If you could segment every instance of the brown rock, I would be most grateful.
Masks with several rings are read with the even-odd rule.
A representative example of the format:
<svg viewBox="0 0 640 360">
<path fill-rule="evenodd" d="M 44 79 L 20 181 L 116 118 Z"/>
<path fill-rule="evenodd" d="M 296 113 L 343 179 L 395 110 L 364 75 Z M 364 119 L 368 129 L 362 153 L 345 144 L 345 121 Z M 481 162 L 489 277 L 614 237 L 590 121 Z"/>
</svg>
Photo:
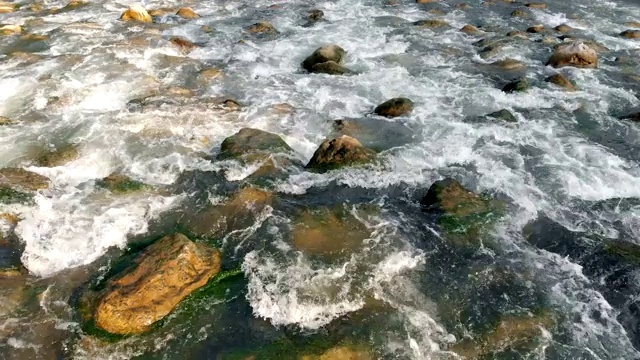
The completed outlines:
<svg viewBox="0 0 640 360">
<path fill-rule="evenodd" d="M 0 170 L 0 186 L 6 186 L 8 187 L 34 191 L 48 188 L 49 184 L 49 180 L 47 177 L 19 168 L 4 168 Z"/>
<path fill-rule="evenodd" d="M 352 71 L 337 63 L 332 61 L 325 62 L 313 65 L 310 72 L 313 73 L 321 73 L 331 75 L 343 75 L 352 73 Z"/>
<path fill-rule="evenodd" d="M 101 292 L 94 314 L 95 325 L 113 334 L 136 334 L 148 330 L 150 326 L 170 313 L 184 298 L 197 289 L 205 285 L 220 269 L 220 252 L 203 244 L 196 244 L 180 233 L 163 238 L 146 249 L 135 261 L 135 265 L 107 282 L 105 290 Z"/>
<path fill-rule="evenodd" d="M 62 166 L 78 158 L 80 154 L 76 145 L 69 145 L 54 151 L 48 152 L 40 156 L 36 161 L 36 165 L 43 167 L 53 167 Z"/>
<path fill-rule="evenodd" d="M 351 252 L 363 244 L 361 243 L 369 237 L 371 233 L 362 222 L 361 222 L 346 209 L 342 207 L 332 209 L 325 208 L 311 209 L 306 209 L 297 214 L 294 221 L 292 231 L 292 236 L 293 244 L 295 248 L 308 254 L 329 256 L 336 255 L 346 251 Z"/>
<path fill-rule="evenodd" d="M 442 20 L 432 19 L 428 19 L 430 20 L 422 20 L 414 22 L 413 25 L 423 28 L 439 28 L 443 27 L 448 26 L 448 23 Z"/>
<path fill-rule="evenodd" d="M 597 52 L 585 44 L 580 42 L 576 42 L 574 43 L 561 45 L 556 48 L 546 65 L 549 65 L 558 68 L 566 66 L 571 66 L 581 68 L 596 68 L 598 64 Z"/>
<path fill-rule="evenodd" d="M 460 31 L 469 34 L 475 34 L 479 33 L 479 31 L 475 26 L 467 24 L 460 29 Z"/>
<path fill-rule="evenodd" d="M 433 3 L 437 1 L 438 0 L 416 0 L 416 3 L 420 4 Z"/>
<path fill-rule="evenodd" d="M 203 70 L 199 72 L 198 76 L 198 80 L 202 82 L 207 82 L 207 83 L 217 78 L 218 78 L 222 77 L 222 73 L 219 69 L 212 67 L 213 68 L 208 68 Z"/>
<path fill-rule="evenodd" d="M 405 98 L 393 98 L 379 105 L 374 109 L 374 113 L 378 115 L 392 118 L 393 117 L 398 117 L 406 114 L 413 110 L 414 103 L 409 99 Z"/>
<path fill-rule="evenodd" d="M 374 356 L 372 355 L 371 351 L 363 347 L 359 348 L 351 346 L 340 345 L 330 349 L 323 353 L 319 355 L 305 355 L 300 358 L 300 360 L 373 360 Z"/>
<path fill-rule="evenodd" d="M 176 13 L 176 15 L 185 19 L 191 19 L 197 18 L 201 17 L 190 8 L 186 7 L 184 7 L 179 9 Z"/>
<path fill-rule="evenodd" d="M 0 116 L 0 126 L 12 125 L 16 122 L 8 118 Z"/>
<path fill-rule="evenodd" d="M 265 21 L 261 21 L 252 25 L 247 28 L 247 31 L 258 34 L 274 34 L 278 32 L 276 30 L 271 23 Z"/>
<path fill-rule="evenodd" d="M 337 45 L 326 45 L 328 46 L 323 46 L 315 50 L 314 53 L 307 57 L 301 64 L 304 69 L 311 72 L 314 65 L 330 61 L 340 64 L 342 60 L 346 53 L 344 49 Z"/>
<path fill-rule="evenodd" d="M 541 9 L 545 9 L 547 8 L 547 4 L 546 3 L 538 2 L 536 3 L 528 3 L 524 5 L 529 8 Z"/>
<path fill-rule="evenodd" d="M 122 13 L 120 20 L 127 21 L 135 21 L 147 23 L 151 23 L 152 19 L 148 12 L 142 6 L 138 5 L 132 5 L 129 9 Z"/>
<path fill-rule="evenodd" d="M 515 37 L 523 39 L 528 39 L 528 38 L 525 32 L 519 31 L 511 31 L 507 33 L 506 36 L 511 37 Z"/>
<path fill-rule="evenodd" d="M 540 24 L 536 25 L 535 25 L 528 28 L 527 31 L 529 33 L 539 33 L 544 31 L 544 26 Z"/>
<path fill-rule="evenodd" d="M 565 24 L 562 24 L 555 27 L 554 28 L 555 31 L 563 33 L 571 32 L 573 29 L 573 28 Z"/>
<path fill-rule="evenodd" d="M 575 91 L 575 88 L 573 84 L 561 74 L 555 74 L 545 79 L 546 82 L 552 83 L 561 87 L 568 91 Z"/>
<path fill-rule="evenodd" d="M 421 200 L 421 204 L 426 211 L 439 212 L 454 216 L 463 217 L 484 212 L 488 209 L 487 203 L 476 194 L 466 189 L 457 181 L 451 178 L 447 178 L 435 182 L 429 189 L 427 193 Z"/>
<path fill-rule="evenodd" d="M 365 147 L 356 139 L 346 135 L 343 135 L 339 137 L 331 140 L 325 140 L 314 153 L 306 167 L 312 169 L 319 171 L 325 171 L 347 166 L 365 163 L 375 159 L 375 153 Z"/>
<path fill-rule="evenodd" d="M 492 63 L 492 65 L 500 68 L 507 71 L 520 70 L 525 68 L 525 65 L 521 62 L 517 60 L 513 59 L 506 59 L 498 61 Z"/>
<path fill-rule="evenodd" d="M 316 22 L 322 20 L 324 17 L 324 12 L 318 9 L 312 9 L 314 10 L 310 10 L 307 17 L 307 20 L 311 22 Z"/>
<path fill-rule="evenodd" d="M 279 135 L 257 129 L 247 128 L 243 128 L 235 134 L 227 138 L 222 142 L 220 152 L 217 159 L 225 159 L 236 158 L 257 153 L 266 153 L 288 152 L 293 151 L 289 146 Z"/>
<path fill-rule="evenodd" d="M 640 21 L 634 21 L 632 22 L 628 22 L 623 25 L 634 28 L 640 28 Z"/>
<path fill-rule="evenodd" d="M 0 2 L 0 13 L 9 13 L 14 11 L 15 7 L 16 6 L 12 3 Z"/>
<path fill-rule="evenodd" d="M 459 3 L 455 5 L 456 10 L 457 9 L 466 10 L 470 9 L 470 5 L 469 5 L 466 3 Z"/>
<path fill-rule="evenodd" d="M 13 24 L 9 25 L 5 25 L 1 27 L 0 28 L 0 34 L 5 35 L 11 35 L 18 34 L 22 33 L 22 28 L 20 25 L 14 24 L 16 25 Z"/>
<path fill-rule="evenodd" d="M 191 51 L 199 46 L 183 38 L 179 37 L 173 37 L 169 39 L 169 42 L 178 47 L 179 47 L 181 51 L 187 53 Z"/>
<path fill-rule="evenodd" d="M 626 30 L 619 34 L 622 36 L 622 37 L 630 39 L 640 39 L 640 30 Z"/>
</svg>

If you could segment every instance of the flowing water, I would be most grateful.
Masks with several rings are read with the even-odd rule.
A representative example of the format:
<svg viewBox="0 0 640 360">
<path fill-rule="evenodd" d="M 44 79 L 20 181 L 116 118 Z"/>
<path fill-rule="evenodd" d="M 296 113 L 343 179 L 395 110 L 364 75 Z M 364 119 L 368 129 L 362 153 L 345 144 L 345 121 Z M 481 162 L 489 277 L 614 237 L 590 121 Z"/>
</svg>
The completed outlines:
<svg viewBox="0 0 640 360">
<path fill-rule="evenodd" d="M 154 18 L 154 24 L 125 23 L 117 18 L 130 4 L 96 0 L 69 8 L 64 1 L 43 1 L 40 10 L 25 2 L 15 12 L 0 14 L 0 24 L 22 24 L 25 34 L 42 34 L 43 38 L 8 35 L 0 37 L 0 115 L 17 121 L 0 129 L 0 167 L 19 166 L 51 178 L 51 185 L 27 204 L 0 204 L 0 212 L 18 214 L 20 220 L 13 231 L 19 248 L 0 254 L 0 261 L 20 260 L 30 276 L 3 282 L 0 322 L 0 354 L 7 359 L 176 359 L 225 358 L 225 354 L 263 349 L 286 338 L 292 345 L 348 340 L 367 343 L 380 359 L 458 359 L 454 344 L 465 338 L 480 338 L 506 316 L 528 318 L 552 313 L 556 324 L 542 327 L 534 344 L 481 355 L 488 359 L 640 359 L 640 262 L 627 251 L 607 251 L 605 244 L 640 244 L 640 126 L 618 117 L 640 109 L 640 40 L 619 37 L 627 22 L 640 21 L 640 3 L 634 0 L 551 0 L 547 9 L 527 9 L 522 3 L 445 0 L 427 4 L 385 0 L 289 1 L 147 1 L 146 9 L 191 7 L 202 17 L 186 21 L 169 13 Z M 416 105 L 410 114 L 392 121 L 378 118 L 363 140 L 378 148 L 382 162 L 318 174 L 296 166 L 260 186 L 273 192 L 278 200 L 256 214 L 251 222 L 213 243 L 224 251 L 226 269 L 241 268 L 245 276 L 216 295 L 193 299 L 149 334 L 107 342 L 87 333 L 78 315 L 77 292 L 109 268 L 127 248 L 174 230 L 177 218 L 189 218 L 201 204 L 224 202 L 256 169 L 235 162 L 214 160 L 223 139 L 248 126 L 279 134 L 294 150 L 293 163 L 306 163 L 320 143 L 334 132 L 333 120 L 368 118 L 376 105 L 397 96 L 410 98 Z M 466 252 L 446 242 L 433 218 L 420 211 L 419 201 L 433 181 L 452 176 L 468 188 L 503 201 L 507 210 L 491 232 L 492 244 Z M 353 251 L 334 257 L 311 256 L 291 245 L 291 222 L 297 210 L 309 206 L 339 208 L 354 215 L 370 235 Z M 599 69 L 560 68 L 560 72 L 575 82 L 578 91 L 569 92 L 543 81 L 558 70 L 545 66 L 559 33 L 528 34 L 528 41 L 504 35 L 536 24 L 572 26 L 572 35 L 601 44 Z M 357 73 L 346 77 L 307 73 L 299 66 L 303 59 L 324 44 L 338 44 L 348 52 L 343 65 Z M 158 189 L 129 196 L 112 196 L 96 185 L 99 180 L 116 171 Z M 42 150 L 61 148 L 76 143 L 79 157 L 59 167 L 39 167 L 34 160 Z M 506 94 L 500 90 L 507 82 L 524 75 L 532 86 L 527 92 Z M 525 70 L 499 71 L 489 63 L 511 57 L 527 65 Z M 511 110 L 518 122 L 480 121 L 483 115 L 502 109 Z M 257 35 L 244 30 L 258 21 L 270 21 L 278 33 Z M 430 30 L 413 26 L 411 22 L 434 18 L 445 20 L 450 26 Z M 199 45 L 187 54 L 167 40 L 177 35 Z M 482 38 L 504 44 L 496 53 L 480 56 Z M 322 9 L 325 21 L 306 23 L 309 9 Z M 458 30 L 467 23 L 482 29 L 471 36 Z M 234 111 L 219 104 L 231 97 L 242 106 Z M 201 70 L 217 68 L 222 75 L 203 79 Z M 525 9 L 528 18 L 510 16 L 514 9 Z M 179 94 L 176 88 L 192 90 L 188 96 Z M 378 208 L 373 212 L 362 211 L 364 205 Z"/>
</svg>

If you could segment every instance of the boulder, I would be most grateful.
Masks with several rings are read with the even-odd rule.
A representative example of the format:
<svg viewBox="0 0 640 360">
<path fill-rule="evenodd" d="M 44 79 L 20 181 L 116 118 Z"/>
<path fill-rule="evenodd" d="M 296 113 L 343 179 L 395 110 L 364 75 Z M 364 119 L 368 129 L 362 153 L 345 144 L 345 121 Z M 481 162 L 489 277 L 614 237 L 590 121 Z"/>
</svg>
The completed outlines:
<svg viewBox="0 0 640 360">
<path fill-rule="evenodd" d="M 187 296 L 205 284 L 220 271 L 220 252 L 203 244 L 196 244 L 180 233 L 165 237 L 148 247 L 136 259 L 134 265 L 115 277 L 107 281 L 105 287 L 98 296 L 93 318 L 96 326 L 110 333 L 124 335 L 141 333 L 146 331 L 155 323 L 170 313 Z"/>
<path fill-rule="evenodd" d="M 318 9 L 312 9 L 314 10 L 310 10 L 307 16 L 307 20 L 310 22 L 316 22 L 324 19 L 324 12 Z"/>
<path fill-rule="evenodd" d="M 521 78 L 516 80 L 509 83 L 502 88 L 502 91 L 507 92 L 505 93 L 522 92 L 528 90 L 529 86 L 528 82 L 525 78 Z"/>
<path fill-rule="evenodd" d="M 152 18 L 147 11 L 147 10 L 140 5 L 132 5 L 129 9 L 123 12 L 119 20 L 128 21 L 134 21 L 148 23 L 152 23 Z"/>
<path fill-rule="evenodd" d="M 540 9 L 546 9 L 548 4 L 540 2 L 536 2 L 534 3 L 528 3 L 524 5 L 529 8 Z"/>
<path fill-rule="evenodd" d="M 428 190 L 427 194 L 422 198 L 421 203 L 424 211 L 442 213 L 449 215 L 458 216 L 462 217 L 480 213 L 487 211 L 488 207 L 485 201 L 476 194 L 466 189 L 457 181 L 451 178 L 445 178 L 445 179 L 434 182 Z"/>
<path fill-rule="evenodd" d="M 46 167 L 54 167 L 66 165 L 68 163 L 75 160 L 80 157 L 79 151 L 77 145 L 68 145 L 56 150 L 42 154 L 35 162 L 37 166 Z"/>
<path fill-rule="evenodd" d="M 186 7 L 181 7 L 176 13 L 176 15 L 182 18 L 187 19 L 191 19 L 197 18 L 201 17 L 190 8 Z"/>
<path fill-rule="evenodd" d="M 545 79 L 545 81 L 559 86 L 563 88 L 568 91 L 575 91 L 575 88 L 573 84 L 561 74 L 555 74 L 551 76 L 550 76 Z"/>
<path fill-rule="evenodd" d="M 495 66 L 503 70 L 509 71 L 520 70 L 524 69 L 525 65 L 521 62 L 517 60 L 513 59 L 503 59 L 505 60 L 500 60 L 492 63 L 491 65 Z"/>
<path fill-rule="evenodd" d="M 122 194 L 135 192 L 143 190 L 148 188 L 148 186 L 141 182 L 133 180 L 125 175 L 114 173 L 104 178 L 97 182 L 97 185 L 106 189 L 116 194 Z"/>
<path fill-rule="evenodd" d="M 301 64 L 304 69 L 310 72 L 314 71 L 312 66 L 323 63 L 330 61 L 340 64 L 346 53 L 344 49 L 337 45 L 326 45 L 328 46 L 323 46 L 315 50 L 314 53 L 307 57 Z"/>
<path fill-rule="evenodd" d="M 584 43 L 578 42 L 573 43 L 558 45 L 546 65 L 558 68 L 566 66 L 571 66 L 581 68 L 596 68 L 598 65 L 598 57 L 596 51 Z"/>
<path fill-rule="evenodd" d="M 332 209 L 326 208 L 306 209 L 298 213 L 295 217 L 292 227 L 292 236 L 293 246 L 297 249 L 309 255 L 314 255 L 333 256 L 352 252 L 361 245 L 363 241 L 369 237 L 371 233 L 364 224 L 360 221 L 344 207 L 339 207 Z"/>
<path fill-rule="evenodd" d="M 420 20 L 413 23 L 414 26 L 417 26 L 423 28 L 441 28 L 449 25 L 448 23 L 442 20 L 433 19 L 429 19 L 427 20 Z"/>
<path fill-rule="evenodd" d="M 410 99 L 406 98 L 393 98 L 386 101 L 379 105 L 374 109 L 374 113 L 378 115 L 388 117 L 390 118 L 402 116 L 412 111 L 414 104 Z"/>
<path fill-rule="evenodd" d="M 544 31 L 544 25 L 540 24 L 536 25 L 535 25 L 528 28 L 527 29 L 526 31 L 529 33 L 540 33 Z"/>
<path fill-rule="evenodd" d="M 0 170 L 0 186 L 15 188 L 22 190 L 33 191 L 49 188 L 49 180 L 47 177 L 19 168 L 4 168 Z"/>
<path fill-rule="evenodd" d="M 16 122 L 8 118 L 0 116 L 0 126 L 12 125 Z"/>
<path fill-rule="evenodd" d="M 333 61 L 325 61 L 327 62 L 320 63 L 313 65 L 310 71 L 312 73 L 319 73 L 331 75 L 345 75 L 353 73 L 352 71 Z"/>
<path fill-rule="evenodd" d="M 217 158 L 221 160 L 235 158 L 265 152 L 271 153 L 280 152 L 288 152 L 292 151 L 288 144 L 278 135 L 261 130 L 249 128 L 243 128 L 235 134 L 227 138 L 222 142 L 220 152 Z"/>
<path fill-rule="evenodd" d="M 486 117 L 494 119 L 501 120 L 507 122 L 513 122 L 513 123 L 517 122 L 517 118 L 508 110 L 504 109 L 500 110 L 486 115 Z"/>
<path fill-rule="evenodd" d="M 0 34 L 5 35 L 10 35 L 19 34 L 23 31 L 21 26 L 16 24 L 11 24 L 7 25 L 4 25 L 0 27 Z"/>
<path fill-rule="evenodd" d="M 555 27 L 554 28 L 555 31 L 563 33 L 571 32 L 573 29 L 573 28 L 565 24 L 562 24 Z"/>
<path fill-rule="evenodd" d="M 276 30 L 271 23 L 265 21 L 261 21 L 252 25 L 247 28 L 247 31 L 256 34 L 274 34 L 278 32 Z"/>
<path fill-rule="evenodd" d="M 640 39 L 640 30 L 626 30 L 622 32 L 621 31 L 620 36 L 621 36 L 628 39 Z"/>
<path fill-rule="evenodd" d="M 375 152 L 366 148 L 356 139 L 346 135 L 344 135 L 337 138 L 329 140 L 325 140 L 314 153 L 306 167 L 318 171 L 325 171 L 347 166 L 361 164 L 369 162 L 375 158 Z"/>
<path fill-rule="evenodd" d="M 475 34 L 479 33 L 479 31 L 475 26 L 468 24 L 467 24 L 460 29 L 460 31 L 465 33 L 468 34 Z"/>
</svg>

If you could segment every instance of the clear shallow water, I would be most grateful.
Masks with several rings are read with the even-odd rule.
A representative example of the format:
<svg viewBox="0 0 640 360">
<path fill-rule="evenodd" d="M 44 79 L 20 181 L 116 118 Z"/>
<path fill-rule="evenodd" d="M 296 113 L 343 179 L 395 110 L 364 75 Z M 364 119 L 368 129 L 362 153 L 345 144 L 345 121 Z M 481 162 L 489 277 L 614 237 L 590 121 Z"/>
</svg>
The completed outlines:
<svg viewBox="0 0 640 360">
<path fill-rule="evenodd" d="M 624 307 L 635 303 L 638 292 L 632 285 L 615 292 L 607 280 L 609 264 L 597 264 L 594 271 L 584 259 L 589 252 L 576 239 L 573 252 L 526 242 L 521 229 L 541 214 L 574 233 L 570 238 L 613 239 L 637 243 L 640 238 L 640 129 L 615 117 L 638 109 L 638 41 L 619 38 L 627 21 L 640 21 L 640 6 L 630 1 L 551 1 L 547 10 L 530 10 L 527 20 L 508 16 L 519 4 L 470 2 L 470 11 L 455 9 L 455 0 L 423 5 L 403 1 L 396 5 L 348 0 L 316 3 L 226 2 L 188 4 L 203 17 L 188 22 L 167 14 L 152 25 L 131 25 L 116 20 L 126 5 L 99 1 L 56 15 L 24 9 L 0 16 L 0 23 L 20 23 L 28 33 L 47 35 L 46 41 L 31 41 L 13 36 L 0 36 L 0 115 L 19 121 L 0 128 L 2 166 L 20 166 L 51 178 L 52 187 L 37 194 L 34 206 L 1 205 L 0 212 L 18 212 L 22 218 L 14 231 L 24 246 L 21 261 L 34 276 L 28 281 L 51 296 L 38 296 L 31 305 L 2 315 L 2 350 L 10 359 L 35 353 L 42 357 L 101 358 L 179 358 L 188 351 L 194 359 L 272 342 L 288 331 L 312 338 L 325 331 L 332 334 L 363 328 L 356 337 L 370 340 L 381 358 L 424 359 L 453 356 L 445 350 L 460 334 L 504 313 L 550 308 L 566 317 L 537 349 L 510 358 L 635 359 L 639 343 Z M 258 217 L 259 221 L 240 234 L 231 234 L 217 245 L 230 254 L 229 265 L 242 265 L 247 283 L 228 294 L 228 301 L 203 301 L 199 321 L 179 322 L 151 335 L 99 346 L 81 331 L 73 305 L 74 290 L 119 254 L 113 249 L 168 230 L 173 214 L 189 214 L 193 203 L 224 198 L 252 172 L 232 162 L 209 161 L 206 155 L 216 154 L 223 139 L 248 126 L 280 134 L 305 163 L 321 141 L 333 132 L 332 119 L 365 117 L 379 103 L 396 96 L 410 97 L 417 106 L 402 122 L 416 137 L 382 152 L 383 165 L 316 174 L 298 170 L 268 186 L 283 201 Z M 421 214 L 416 204 L 432 182 L 453 175 L 469 188 L 507 200 L 510 209 L 493 234 L 499 246 L 472 254 L 458 254 L 433 233 L 433 220 Z M 316 259 L 291 249 L 288 229 L 295 208 L 313 205 L 337 206 L 362 202 L 380 204 L 380 214 L 362 220 L 372 233 L 360 251 L 345 259 Z M 555 71 L 544 66 L 552 48 L 539 42 L 545 35 L 530 34 L 530 41 L 511 40 L 495 55 L 483 59 L 475 42 L 484 38 L 499 40 L 509 31 L 540 23 L 549 28 L 565 23 L 577 29 L 573 35 L 596 41 L 610 50 L 601 53 L 599 70 L 560 69 L 580 90 L 571 94 L 542 81 Z M 359 74 L 339 77 L 305 74 L 298 64 L 316 48 L 327 43 L 339 44 L 349 52 L 343 64 Z M 94 183 L 116 170 L 159 189 L 151 195 L 120 197 L 106 195 Z M 81 157 L 63 167 L 34 167 L 33 160 L 42 149 L 78 143 Z M 440 307 L 455 296 L 474 306 L 478 318 L 453 319 Z M 371 297 L 383 303 L 384 310 L 356 325 L 341 322 L 345 316 L 364 310 Z M 518 117 L 518 124 L 471 121 L 476 117 L 505 108 Z M 499 89 L 513 78 L 525 75 L 533 88 L 524 94 L 505 94 Z M 521 60 L 528 67 L 522 72 L 495 71 L 486 64 L 506 58 Z M 496 272 L 509 273 L 508 286 L 477 285 L 469 279 Z M 280 32 L 272 36 L 253 36 L 242 29 L 265 19 Z M 452 26 L 435 30 L 412 28 L 411 21 L 440 17 Z M 166 40 L 179 35 L 202 46 L 185 55 Z M 326 21 L 304 28 L 306 12 L 314 7 L 324 10 Z M 223 75 L 207 82 L 197 77 L 199 70 L 216 66 Z M 137 109 L 130 101 L 160 93 L 160 102 Z M 231 97 L 243 105 L 240 111 L 222 110 L 215 102 Z M 457 30 L 469 22 L 488 31 L 472 37 Z M 168 94 L 171 86 L 194 90 L 191 99 Z M 174 2 L 147 2 L 147 9 L 182 6 Z M 631 284 L 638 274 L 633 265 L 622 270 Z M 273 111 L 280 102 L 293 106 L 292 112 Z M 625 55 L 635 59 L 628 64 L 615 63 L 614 58 Z M 65 3 L 48 1 L 44 8 L 63 7 Z M 432 9 L 443 9 L 445 16 L 427 13 Z M 16 51 L 36 54 L 28 56 L 9 56 Z M 230 330 L 240 340 L 228 340 Z"/>
</svg>

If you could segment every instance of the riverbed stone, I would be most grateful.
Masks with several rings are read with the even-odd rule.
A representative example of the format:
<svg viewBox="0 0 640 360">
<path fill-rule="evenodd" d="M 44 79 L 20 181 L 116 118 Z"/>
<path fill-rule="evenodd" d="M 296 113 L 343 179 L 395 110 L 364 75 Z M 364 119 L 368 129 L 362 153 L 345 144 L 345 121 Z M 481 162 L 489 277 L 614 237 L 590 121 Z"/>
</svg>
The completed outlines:
<svg viewBox="0 0 640 360">
<path fill-rule="evenodd" d="M 221 204 L 210 206 L 197 214 L 194 219 L 188 220 L 186 225 L 193 234 L 200 237 L 213 238 L 220 238 L 231 231 L 238 230 L 251 226 L 255 222 L 258 215 L 265 207 L 272 205 L 275 199 L 274 193 L 251 186 L 247 186 L 236 191 L 228 200 Z"/>
<path fill-rule="evenodd" d="M 640 39 L 640 30 L 626 30 L 622 32 L 621 31 L 620 36 L 621 36 L 628 39 Z"/>
<path fill-rule="evenodd" d="M 376 156 L 375 152 L 365 147 L 356 139 L 346 135 L 331 139 L 325 140 L 314 153 L 306 167 L 315 171 L 322 172 L 335 169 L 342 167 L 363 164 L 372 161 Z"/>
<path fill-rule="evenodd" d="M 341 345 L 329 349 L 322 353 L 317 355 L 304 355 L 298 360 L 373 360 L 374 357 L 371 351 L 365 346 Z"/>
<path fill-rule="evenodd" d="M 0 116 L 0 126 L 4 126 L 11 125 L 15 124 L 15 121 L 6 117 Z"/>
<path fill-rule="evenodd" d="M 468 24 L 466 25 L 465 25 L 459 30 L 462 32 L 468 34 L 475 34 L 479 33 L 479 32 L 478 28 L 472 25 Z"/>
<path fill-rule="evenodd" d="M 243 128 L 233 135 L 227 138 L 222 142 L 220 152 L 217 158 L 221 160 L 236 158 L 257 153 L 265 153 L 290 152 L 292 150 L 286 142 L 279 135 L 257 129 L 249 128 Z"/>
<path fill-rule="evenodd" d="M 193 19 L 198 18 L 201 16 L 191 9 L 192 8 L 186 7 L 181 7 L 176 13 L 176 15 L 182 18 L 187 19 Z"/>
<path fill-rule="evenodd" d="M 5 35 L 11 35 L 20 34 L 24 31 L 23 30 L 21 26 L 16 24 L 9 24 L 1 26 L 0 27 L 0 34 Z"/>
<path fill-rule="evenodd" d="M 293 222 L 292 229 L 292 241 L 295 248 L 309 255 L 315 255 L 334 256 L 347 253 L 351 253 L 363 244 L 361 243 L 370 236 L 370 232 L 365 225 L 361 222 L 343 206 L 339 206 L 334 208 L 328 208 L 324 207 L 311 209 L 305 209 L 297 213 Z"/>
<path fill-rule="evenodd" d="M 136 259 L 134 265 L 108 281 L 100 295 L 94 313 L 94 321 L 97 327 L 114 334 L 127 335 L 145 332 L 155 323 L 173 311 L 178 304 L 188 295 L 204 285 L 220 271 L 220 251 L 203 244 L 194 243 L 181 233 L 164 237 L 144 250 Z"/>
<path fill-rule="evenodd" d="M 446 21 L 437 19 L 429 19 L 425 20 L 420 20 L 413 23 L 413 25 L 418 27 L 425 28 L 430 28 L 432 29 L 445 27 L 449 25 Z"/>
<path fill-rule="evenodd" d="M 247 26 L 247 31 L 256 34 L 273 34 L 277 33 L 276 29 L 274 27 L 271 23 L 264 21 L 260 21 L 248 27 Z"/>
<path fill-rule="evenodd" d="M 540 33 L 544 31 L 544 25 L 540 24 L 538 24 L 530 27 L 525 30 L 529 33 Z"/>
<path fill-rule="evenodd" d="M 134 21 L 146 23 L 152 23 L 152 18 L 149 14 L 145 8 L 140 5 L 133 5 L 121 14 L 120 20 L 127 21 Z"/>
<path fill-rule="evenodd" d="M 413 102 L 409 98 L 398 97 L 386 101 L 379 105 L 374 109 L 374 113 L 378 115 L 391 118 L 405 115 L 412 111 L 414 106 Z"/>
<path fill-rule="evenodd" d="M 4 2 L 0 2 L 0 13 L 10 13 L 14 11 L 15 9 L 15 4 L 13 3 Z"/>
<path fill-rule="evenodd" d="M 525 68 L 525 64 L 520 61 L 513 59 L 505 59 L 497 61 L 496 61 L 491 64 L 492 65 L 497 67 L 503 70 L 508 71 L 521 70 Z"/>
<path fill-rule="evenodd" d="M 545 81 L 556 85 L 568 91 L 575 91 L 575 86 L 565 77 L 561 74 L 555 74 L 546 78 Z"/>
<path fill-rule="evenodd" d="M 346 53 L 344 49 L 337 45 L 327 45 L 321 47 L 317 49 L 301 63 L 302 67 L 307 71 L 312 72 L 314 65 L 320 64 L 325 62 L 332 61 L 338 64 L 341 63 Z"/>
<path fill-rule="evenodd" d="M 97 182 L 97 185 L 110 191 L 115 194 L 125 194 L 137 192 L 142 191 L 149 188 L 147 185 L 141 182 L 134 180 L 129 177 L 122 174 L 114 173 Z"/>
<path fill-rule="evenodd" d="M 332 75 L 342 75 L 351 74 L 352 71 L 341 65 L 333 61 L 326 61 L 326 62 L 315 64 L 311 69 L 310 73 L 316 73 Z"/>
<path fill-rule="evenodd" d="M 34 191 L 48 188 L 49 184 L 49 179 L 46 177 L 30 171 L 25 170 L 21 168 L 4 168 L 0 170 L 0 186 L 4 186 L 29 191 Z"/>
<path fill-rule="evenodd" d="M 510 122 L 514 123 L 517 122 L 517 118 L 508 110 L 506 109 L 502 109 L 488 114 L 485 116 L 494 119 L 501 120 L 506 122 Z"/>
<path fill-rule="evenodd" d="M 505 85 L 502 89 L 503 92 L 509 93 L 520 92 L 524 92 L 528 90 L 529 86 L 528 82 L 526 78 L 522 78 L 515 80 Z"/>
<path fill-rule="evenodd" d="M 66 165 L 66 164 L 79 158 L 80 155 L 78 145 L 68 145 L 52 151 L 46 152 L 39 157 L 35 162 L 37 166 L 46 167 L 54 167 Z"/>
<path fill-rule="evenodd" d="M 169 39 L 169 42 L 177 47 L 184 53 L 188 53 L 195 49 L 196 48 L 200 46 L 182 37 L 173 37 Z"/>
<path fill-rule="evenodd" d="M 517 9 L 511 13 L 512 18 L 513 17 L 525 18 L 529 17 L 529 13 L 523 10 Z"/>
<path fill-rule="evenodd" d="M 555 27 L 554 28 L 555 31 L 563 33 L 567 33 L 573 31 L 571 30 L 575 30 L 573 28 L 566 24 L 562 24 Z"/>
<path fill-rule="evenodd" d="M 525 4 L 526 7 L 536 9 L 545 9 L 547 8 L 547 4 L 542 2 L 532 2 L 534 3 L 529 3 Z"/>
<path fill-rule="evenodd" d="M 576 43 L 565 44 L 557 46 L 554 52 L 546 64 L 553 67 L 558 68 L 569 66 L 581 68 L 596 68 L 598 65 L 598 56 L 596 51 L 587 45 L 581 42 L 574 42 Z"/>
<path fill-rule="evenodd" d="M 324 12 L 321 10 L 317 9 L 313 9 L 308 12 L 307 19 L 310 22 L 315 22 L 320 21 L 324 19 Z"/>
</svg>

